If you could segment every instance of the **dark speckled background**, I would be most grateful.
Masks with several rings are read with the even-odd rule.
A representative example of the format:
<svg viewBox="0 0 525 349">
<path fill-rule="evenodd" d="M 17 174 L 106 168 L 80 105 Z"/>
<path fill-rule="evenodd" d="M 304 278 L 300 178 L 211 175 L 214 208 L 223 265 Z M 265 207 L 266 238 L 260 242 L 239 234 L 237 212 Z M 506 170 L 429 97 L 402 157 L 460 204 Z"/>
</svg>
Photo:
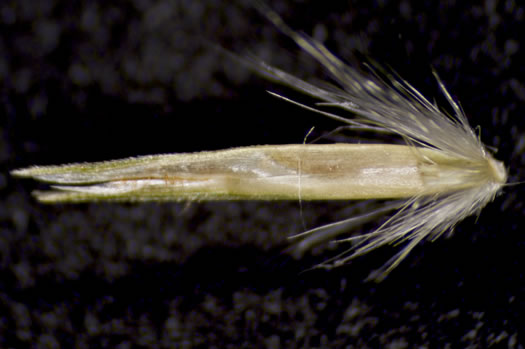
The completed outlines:
<svg viewBox="0 0 525 349">
<path fill-rule="evenodd" d="M 0 6 L 0 348 L 320 348 L 505 347 L 522 348 L 525 302 L 523 212 L 523 186 L 508 187 L 478 218 L 464 220 L 451 238 L 423 244 L 382 284 L 362 283 L 369 271 L 385 262 L 396 250 L 387 247 L 334 271 L 305 271 L 334 252 L 321 248 L 297 261 L 283 252 L 288 235 L 302 231 L 299 203 L 97 204 L 44 206 L 34 201 L 29 193 L 42 185 L 9 177 L 9 170 L 25 166 L 112 159 L 144 154 L 199 151 L 255 144 L 300 143 L 313 125 L 315 137 L 338 125 L 270 97 L 264 89 L 284 91 L 247 71 L 202 42 L 214 42 L 241 54 L 251 52 L 300 76 L 321 76 L 323 71 L 246 4 L 229 1 L 165 0 L 102 1 L 4 0 Z M 512 180 L 524 180 L 525 56 L 521 46 L 525 11 L 518 1 L 381 1 L 270 1 L 292 27 L 312 33 L 340 55 L 354 62 L 358 51 L 392 67 L 422 91 L 442 103 L 429 67 L 435 68 L 455 98 L 461 101 L 472 125 L 480 125 L 481 140 L 500 149 L 496 156 L 509 166 Z M 303 204 L 305 226 L 311 227 L 350 215 L 357 209 L 345 203 Z"/>
</svg>

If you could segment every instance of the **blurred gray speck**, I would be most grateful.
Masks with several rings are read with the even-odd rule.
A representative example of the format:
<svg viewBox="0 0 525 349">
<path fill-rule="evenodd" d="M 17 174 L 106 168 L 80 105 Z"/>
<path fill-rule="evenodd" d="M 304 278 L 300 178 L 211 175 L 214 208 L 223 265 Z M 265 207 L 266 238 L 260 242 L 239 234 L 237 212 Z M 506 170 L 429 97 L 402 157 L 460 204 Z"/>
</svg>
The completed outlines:
<svg viewBox="0 0 525 349">
<path fill-rule="evenodd" d="M 39 40 L 40 48 L 44 53 L 50 52 L 55 49 L 58 44 L 60 35 L 60 26 L 55 22 L 47 20 L 40 20 L 35 23 L 33 30 L 35 31 L 35 33 Z"/>
<path fill-rule="evenodd" d="M 15 208 L 11 211 L 11 218 L 13 223 L 18 231 L 26 231 L 29 221 L 28 213 L 23 209 Z"/>
<path fill-rule="evenodd" d="M 88 85 L 91 81 L 91 75 L 89 71 L 85 65 L 77 64 L 72 64 L 69 70 L 69 75 L 72 81 L 76 84 L 82 86 Z"/>
</svg>

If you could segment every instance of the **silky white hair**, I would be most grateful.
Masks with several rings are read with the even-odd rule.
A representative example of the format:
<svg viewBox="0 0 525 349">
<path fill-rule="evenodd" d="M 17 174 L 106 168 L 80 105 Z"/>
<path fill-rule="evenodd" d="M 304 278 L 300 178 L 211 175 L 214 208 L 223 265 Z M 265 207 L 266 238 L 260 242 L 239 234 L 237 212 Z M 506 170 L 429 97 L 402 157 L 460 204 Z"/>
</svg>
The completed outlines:
<svg viewBox="0 0 525 349">
<path fill-rule="evenodd" d="M 328 72 L 337 85 L 326 83 L 313 84 L 254 58 L 249 63 L 261 73 L 278 82 L 293 88 L 321 101 L 316 107 L 302 106 L 348 124 L 351 128 L 398 134 L 419 154 L 421 148 L 436 151 L 443 157 L 438 163 L 421 155 L 421 172 L 426 183 L 432 190 L 364 215 L 310 230 L 294 237 L 304 239 L 296 245 L 300 253 L 313 244 L 331 238 L 347 228 L 391 209 L 398 208 L 397 212 L 378 228 L 369 233 L 340 240 L 352 242 L 352 247 L 318 266 L 323 267 L 339 266 L 358 256 L 365 254 L 383 245 L 404 243 L 404 247 L 381 268 L 370 274 L 369 279 L 381 280 L 400 263 L 417 244 L 424 240 L 434 240 L 447 232 L 452 232 L 457 223 L 470 215 L 479 214 L 482 208 L 492 201 L 507 181 L 507 172 L 503 163 L 493 158 L 470 126 L 463 111 L 450 95 L 434 71 L 434 75 L 441 91 L 452 108 L 452 114 L 447 113 L 431 102 L 407 82 L 394 73 L 375 65 L 368 67 L 372 74 L 367 75 L 349 66 L 334 55 L 321 43 L 305 34 L 294 31 L 273 11 L 260 2 L 255 1 L 256 6 L 275 26 L 320 63 Z M 317 109 L 321 105 L 351 112 L 356 115 L 352 119 Z M 295 104 L 299 103 L 280 97 Z"/>
</svg>

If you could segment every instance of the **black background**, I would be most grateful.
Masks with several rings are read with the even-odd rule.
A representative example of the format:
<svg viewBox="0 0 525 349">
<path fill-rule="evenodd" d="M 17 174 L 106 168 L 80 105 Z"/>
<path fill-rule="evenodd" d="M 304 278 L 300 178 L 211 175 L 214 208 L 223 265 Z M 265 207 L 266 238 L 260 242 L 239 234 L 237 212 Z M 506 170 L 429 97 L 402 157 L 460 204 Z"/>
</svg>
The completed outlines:
<svg viewBox="0 0 525 349">
<path fill-rule="evenodd" d="M 450 238 L 422 244 L 381 284 L 361 282 L 369 272 L 383 263 L 397 251 L 389 246 L 332 271 L 307 270 L 334 252 L 321 248 L 299 260 L 284 253 L 286 237 L 307 228 L 349 216 L 355 209 L 347 203 L 304 203 L 302 218 L 298 202 L 184 203 L 41 205 L 29 193 L 42 185 L 9 177 L 9 170 L 25 166 L 112 159 L 147 154 L 209 150 L 256 144 L 301 143 L 312 126 L 316 127 L 311 138 L 327 132 L 339 125 L 270 97 L 264 90 L 287 91 L 257 76 L 212 48 L 211 42 L 243 55 L 252 53 L 296 75 L 323 77 L 323 70 L 244 2 L 173 0 L 95 1 L 19 0 L 0 3 L 0 196 L 0 347 L 126 348 L 355 347 L 457 347 L 518 346 L 523 340 L 525 282 L 523 278 L 522 186 L 510 186 L 476 218 L 465 219 Z M 525 9 L 510 1 L 461 2 L 457 1 L 272 1 L 268 3 L 294 28 L 315 35 L 334 52 L 352 62 L 359 62 L 358 52 L 390 66 L 429 97 L 443 103 L 431 73 L 432 66 L 464 108 L 472 126 L 478 125 L 482 141 L 499 149 L 495 157 L 507 163 L 512 181 L 523 180 L 524 58 L 521 42 Z"/>
</svg>

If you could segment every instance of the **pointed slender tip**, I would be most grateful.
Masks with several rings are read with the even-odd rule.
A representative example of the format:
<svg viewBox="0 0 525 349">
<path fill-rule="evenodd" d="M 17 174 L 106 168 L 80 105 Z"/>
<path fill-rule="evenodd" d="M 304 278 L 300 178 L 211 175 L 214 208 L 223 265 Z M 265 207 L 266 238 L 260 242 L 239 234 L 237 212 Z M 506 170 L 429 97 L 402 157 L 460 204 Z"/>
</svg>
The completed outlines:
<svg viewBox="0 0 525 349">
<path fill-rule="evenodd" d="M 29 167 L 27 168 L 17 169 L 10 171 L 10 174 L 15 177 L 32 177 L 34 174 L 34 167 Z"/>
</svg>

